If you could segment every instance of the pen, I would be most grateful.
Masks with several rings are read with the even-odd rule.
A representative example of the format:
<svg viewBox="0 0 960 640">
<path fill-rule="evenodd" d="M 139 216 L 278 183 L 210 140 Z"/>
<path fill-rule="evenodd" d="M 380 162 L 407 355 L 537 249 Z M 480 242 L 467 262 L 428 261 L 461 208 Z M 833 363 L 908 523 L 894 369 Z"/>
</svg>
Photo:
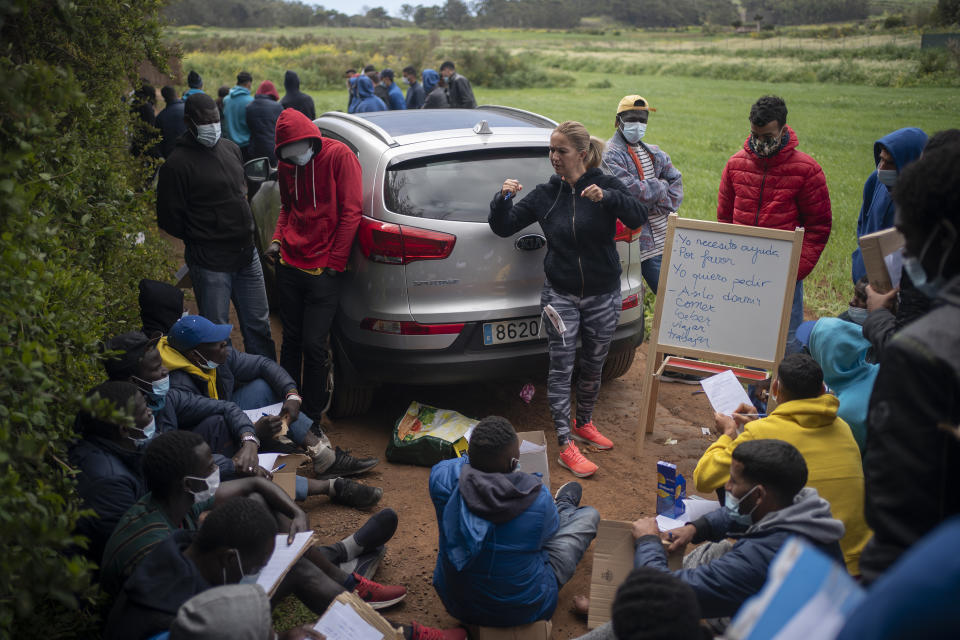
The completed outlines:
<svg viewBox="0 0 960 640">
<path fill-rule="evenodd" d="M 737 415 L 745 417 L 755 417 L 762 418 L 767 417 L 768 414 L 764 413 L 735 413 L 735 415 Z"/>
<path fill-rule="evenodd" d="M 275 473 L 284 468 L 286 465 L 287 464 L 283 463 L 279 465 L 274 469 L 273 469 L 271 473 Z"/>
</svg>

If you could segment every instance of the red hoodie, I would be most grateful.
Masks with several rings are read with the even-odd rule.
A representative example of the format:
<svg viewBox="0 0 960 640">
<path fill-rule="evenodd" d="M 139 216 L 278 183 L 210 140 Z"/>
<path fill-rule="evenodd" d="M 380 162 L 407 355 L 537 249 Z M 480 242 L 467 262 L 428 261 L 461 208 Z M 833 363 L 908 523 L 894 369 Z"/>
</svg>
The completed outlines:
<svg viewBox="0 0 960 640">
<path fill-rule="evenodd" d="M 279 159 L 279 182 L 281 198 L 281 208 L 273 238 L 281 243 L 281 257 L 285 263 L 300 269 L 312 269 L 327 267 L 340 271 L 345 270 L 362 211 L 362 184 L 361 169 L 356 156 L 344 143 L 331 139 L 322 137 L 317 126 L 296 109 L 285 109 L 278 118 L 276 132 L 276 150 L 288 143 L 306 139 L 322 140 L 322 147 L 305 166 L 298 166 Z"/>
<path fill-rule="evenodd" d="M 797 227 L 805 227 L 797 278 L 800 282 L 813 270 L 828 240 L 832 224 L 831 202 L 823 170 L 813 158 L 799 150 L 796 133 L 788 125 L 789 142 L 776 154 L 768 158 L 760 158 L 749 148 L 749 136 L 742 149 L 729 159 L 722 173 L 718 197 L 717 221 L 793 231 Z"/>
</svg>

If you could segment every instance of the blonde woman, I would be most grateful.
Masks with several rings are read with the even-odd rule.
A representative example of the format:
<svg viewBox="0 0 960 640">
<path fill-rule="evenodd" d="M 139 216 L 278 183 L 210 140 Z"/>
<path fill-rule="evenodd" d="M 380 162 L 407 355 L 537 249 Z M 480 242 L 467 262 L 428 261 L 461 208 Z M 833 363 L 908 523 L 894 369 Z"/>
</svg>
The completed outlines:
<svg viewBox="0 0 960 640">
<path fill-rule="evenodd" d="M 602 370 L 621 310 L 620 284 L 621 266 L 614 239 L 617 218 L 630 228 L 638 228 L 647 221 L 647 208 L 629 193 L 620 180 L 599 170 L 605 144 L 591 136 L 580 122 L 568 121 L 557 126 L 550 138 L 550 159 L 556 174 L 514 205 L 514 198 L 524 188 L 516 179 L 507 179 L 492 202 L 488 223 L 496 235 L 507 237 L 535 222 L 539 223 L 549 243 L 544 263 L 546 278 L 541 297 L 541 308 L 549 306 L 559 314 L 564 328 L 562 335 L 551 322 L 545 322 L 550 358 L 548 397 L 561 451 L 558 462 L 578 477 L 589 477 L 598 467 L 584 457 L 572 439 L 583 441 L 601 449 L 612 449 L 613 443 L 592 424 L 592 413 L 599 392 Z M 575 362 L 578 336 L 582 343 L 578 383 L 576 418 L 571 425 L 570 385 Z"/>
</svg>

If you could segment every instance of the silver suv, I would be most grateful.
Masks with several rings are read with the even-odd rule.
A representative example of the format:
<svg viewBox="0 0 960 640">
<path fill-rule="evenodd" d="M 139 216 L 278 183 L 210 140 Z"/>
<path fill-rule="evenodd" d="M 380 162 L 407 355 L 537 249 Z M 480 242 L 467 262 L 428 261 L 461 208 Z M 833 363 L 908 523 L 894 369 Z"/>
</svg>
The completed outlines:
<svg viewBox="0 0 960 640">
<path fill-rule="evenodd" d="M 331 336 L 335 386 L 331 415 L 346 416 L 365 412 L 371 405 L 377 383 L 453 384 L 523 376 L 545 377 L 548 361 L 545 332 L 541 331 L 540 301 L 546 240 L 537 224 L 507 239 L 496 236 L 487 225 L 490 201 L 506 177 L 518 178 L 528 193 L 554 173 L 548 159 L 549 136 L 557 123 L 537 114 L 501 106 L 483 106 L 476 109 L 389 111 L 352 115 L 331 111 L 315 120 L 323 136 L 344 142 L 357 154 L 363 173 L 363 215 L 351 256 L 338 315 Z M 621 282 L 623 310 L 604 371 L 605 380 L 621 376 L 629 369 L 643 334 L 643 294 L 637 233 L 618 224 L 617 244 L 623 271 Z M 262 247 L 270 241 L 280 203 L 275 183 L 266 182 L 252 201 Z"/>
</svg>

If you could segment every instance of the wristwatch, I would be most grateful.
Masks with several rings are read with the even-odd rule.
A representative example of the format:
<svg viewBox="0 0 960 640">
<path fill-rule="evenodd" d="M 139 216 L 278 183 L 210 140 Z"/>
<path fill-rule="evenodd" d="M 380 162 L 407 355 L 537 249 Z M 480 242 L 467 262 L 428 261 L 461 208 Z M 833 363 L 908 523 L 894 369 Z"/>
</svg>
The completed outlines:
<svg viewBox="0 0 960 640">
<path fill-rule="evenodd" d="M 255 443 L 259 452 L 260 446 L 260 441 L 254 433 L 248 432 L 241 435 L 241 443 L 243 444 L 251 441 Z"/>
</svg>

